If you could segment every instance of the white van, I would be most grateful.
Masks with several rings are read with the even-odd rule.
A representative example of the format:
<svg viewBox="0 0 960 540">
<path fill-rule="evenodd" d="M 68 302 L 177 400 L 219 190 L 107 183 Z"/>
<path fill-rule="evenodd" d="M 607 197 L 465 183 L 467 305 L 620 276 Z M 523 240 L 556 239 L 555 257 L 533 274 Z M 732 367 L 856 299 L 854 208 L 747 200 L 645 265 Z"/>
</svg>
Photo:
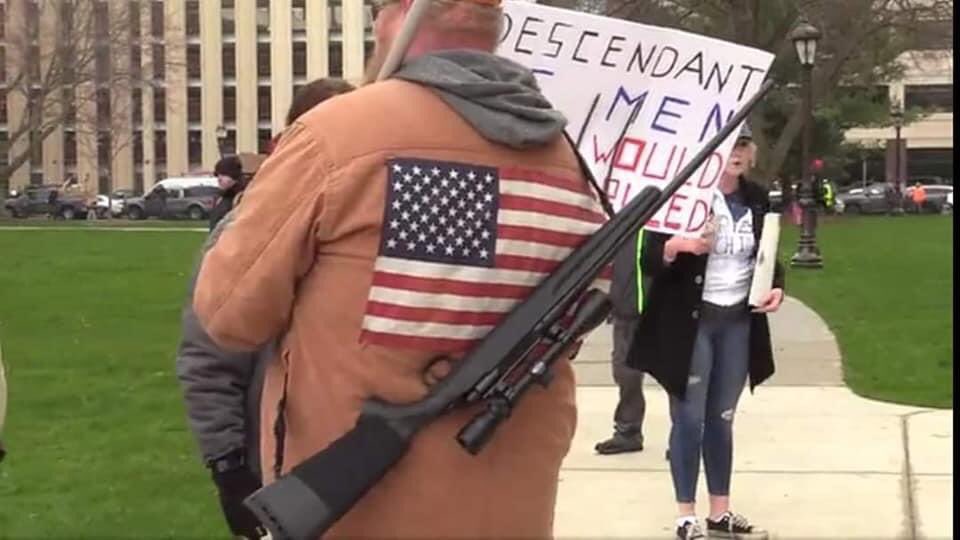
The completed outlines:
<svg viewBox="0 0 960 540">
<path fill-rule="evenodd" d="M 150 190 L 151 192 L 156 190 L 161 186 L 167 190 L 185 189 L 199 187 L 219 187 L 218 178 L 211 175 L 209 176 L 170 177 L 157 182 Z"/>
</svg>

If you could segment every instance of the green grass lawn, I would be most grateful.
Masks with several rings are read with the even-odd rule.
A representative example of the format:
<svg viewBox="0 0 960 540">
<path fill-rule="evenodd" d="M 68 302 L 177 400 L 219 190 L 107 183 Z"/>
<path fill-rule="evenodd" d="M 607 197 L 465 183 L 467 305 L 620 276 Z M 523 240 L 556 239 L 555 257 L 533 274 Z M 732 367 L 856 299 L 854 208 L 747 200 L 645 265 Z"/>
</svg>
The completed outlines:
<svg viewBox="0 0 960 540">
<path fill-rule="evenodd" d="M 787 269 L 787 293 L 805 302 L 823 317 L 837 337 L 843 358 L 845 381 L 852 390 L 862 396 L 892 402 L 946 408 L 952 407 L 953 353 L 953 217 L 940 215 L 908 216 L 902 218 L 872 217 L 845 217 L 822 220 L 818 229 L 818 243 L 825 263 L 821 270 Z M 785 225 L 780 251 L 786 261 L 795 250 L 798 228 Z"/>
<path fill-rule="evenodd" d="M 204 235 L 196 232 L 79 231 L 0 231 L 0 332 L 11 393 L 5 439 L 11 453 L 0 467 L 0 538 L 227 538 L 212 486 L 202 468 L 186 424 L 174 367 L 180 309 L 189 272 Z M 821 312 L 840 339 L 848 383 L 863 396 L 908 403 L 950 407 L 952 392 L 952 219 L 912 216 L 898 220 L 871 218 L 834 220 L 820 228 L 820 243 L 827 265 L 822 271 L 789 271 L 788 290 Z M 780 248 L 787 258 L 795 246 L 796 230 L 787 226 Z"/>
<path fill-rule="evenodd" d="M 10 391 L 5 440 L 10 454 L 0 466 L 0 538 L 226 538 L 213 491 L 187 430 L 173 366 L 178 337 L 179 311 L 192 262 L 205 235 L 197 233 L 134 233 L 95 231 L 0 231 L 0 332 Z"/>
</svg>

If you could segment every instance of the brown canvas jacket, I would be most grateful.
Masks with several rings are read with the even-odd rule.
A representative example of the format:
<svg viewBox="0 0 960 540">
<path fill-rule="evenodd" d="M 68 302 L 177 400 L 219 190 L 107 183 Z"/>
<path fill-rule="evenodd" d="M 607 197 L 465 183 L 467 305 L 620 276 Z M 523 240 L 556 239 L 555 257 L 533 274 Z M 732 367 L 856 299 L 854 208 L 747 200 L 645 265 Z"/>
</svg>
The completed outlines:
<svg viewBox="0 0 960 540">
<path fill-rule="evenodd" d="M 372 397 L 395 403 L 415 402 L 427 393 L 423 373 L 439 352 L 376 346 L 361 339 L 361 329 L 381 240 L 386 192 L 386 160 L 396 156 L 528 168 L 561 178 L 569 186 L 592 196 L 571 149 L 561 137 L 547 146 L 519 151 L 485 140 L 427 87 L 392 79 L 330 100 L 310 111 L 285 132 L 276 151 L 267 159 L 216 245 L 206 254 L 196 287 L 194 307 L 201 323 L 216 342 L 227 349 L 251 350 L 281 335 L 280 356 L 268 365 L 262 398 L 261 447 L 266 483 L 276 477 L 270 466 L 279 462 L 282 473 L 325 447 L 352 428 L 365 399 Z M 569 362 L 558 364 L 550 387 L 532 389 L 481 454 L 471 457 L 454 439 L 475 410 L 456 411 L 431 424 L 416 437 L 407 456 L 329 532 L 329 537 L 454 538 L 551 537 L 559 465 L 569 449 L 576 425 L 574 378 Z M 284 426 L 280 456 L 274 430 L 281 413 Z M 283 411 L 277 406 L 285 395 Z"/>
</svg>

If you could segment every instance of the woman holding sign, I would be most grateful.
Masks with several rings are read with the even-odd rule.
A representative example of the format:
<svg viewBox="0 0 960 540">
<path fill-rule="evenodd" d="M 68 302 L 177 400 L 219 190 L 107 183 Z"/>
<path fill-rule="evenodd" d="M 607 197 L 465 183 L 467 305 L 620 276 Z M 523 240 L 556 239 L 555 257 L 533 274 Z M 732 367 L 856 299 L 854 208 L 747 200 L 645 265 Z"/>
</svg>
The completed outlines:
<svg viewBox="0 0 960 540">
<path fill-rule="evenodd" d="M 651 281 L 627 363 L 652 374 L 669 393 L 672 425 L 669 442 L 669 460 L 678 508 L 677 538 L 684 540 L 705 537 L 696 515 L 695 498 L 702 452 L 710 500 L 710 513 L 705 522 L 710 538 L 767 538 L 767 534 L 730 509 L 729 493 L 732 462 L 732 424 L 738 399 L 749 376 L 751 390 L 770 376 L 774 370 L 767 314 L 778 309 L 783 299 L 783 268 L 777 263 L 773 273 L 772 286 L 753 306 L 748 302 L 765 216 L 770 208 L 767 191 L 743 177 L 754 161 L 756 149 L 748 127 L 743 128 L 723 172 L 712 207 L 710 224 L 700 238 L 684 238 L 645 230 L 641 253 L 641 269 Z"/>
</svg>

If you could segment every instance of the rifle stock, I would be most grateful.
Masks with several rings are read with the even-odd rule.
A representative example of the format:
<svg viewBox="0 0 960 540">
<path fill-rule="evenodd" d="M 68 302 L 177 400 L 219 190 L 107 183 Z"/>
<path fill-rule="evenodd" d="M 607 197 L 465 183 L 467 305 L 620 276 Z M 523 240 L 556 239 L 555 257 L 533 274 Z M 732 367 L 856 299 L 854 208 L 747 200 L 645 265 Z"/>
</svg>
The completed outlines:
<svg viewBox="0 0 960 540">
<path fill-rule="evenodd" d="M 462 403 L 480 381 L 490 380 L 491 373 L 504 373 L 504 366 L 526 355 L 543 339 L 551 340 L 562 316 L 586 290 L 632 234 L 643 226 L 693 174 L 746 117 L 774 84 L 768 80 L 704 146 L 663 190 L 648 186 L 565 259 L 557 269 L 543 280 L 529 297 L 518 305 L 472 350 L 457 365 L 453 372 L 432 388 L 426 398 L 414 404 L 397 406 L 371 400 L 365 404 L 355 428 L 326 448 L 295 467 L 291 472 L 252 494 L 245 502 L 269 531 L 274 540 L 310 540 L 318 537 L 351 508 L 405 453 L 413 437 L 421 427 L 447 410 Z M 491 399 L 487 408 L 495 418 L 480 415 L 457 436 L 466 450 L 475 454 L 489 437 L 494 427 L 505 417 L 501 403 Z M 605 312 L 595 299 L 579 326 L 587 332 Z M 545 358 L 541 363 L 548 369 L 554 358 Z M 567 341 L 574 332 L 562 337 Z"/>
</svg>

